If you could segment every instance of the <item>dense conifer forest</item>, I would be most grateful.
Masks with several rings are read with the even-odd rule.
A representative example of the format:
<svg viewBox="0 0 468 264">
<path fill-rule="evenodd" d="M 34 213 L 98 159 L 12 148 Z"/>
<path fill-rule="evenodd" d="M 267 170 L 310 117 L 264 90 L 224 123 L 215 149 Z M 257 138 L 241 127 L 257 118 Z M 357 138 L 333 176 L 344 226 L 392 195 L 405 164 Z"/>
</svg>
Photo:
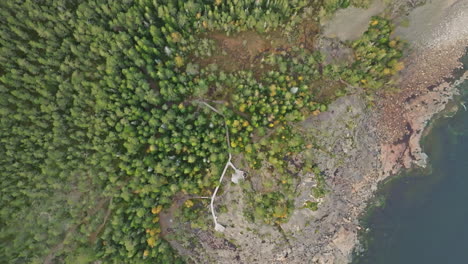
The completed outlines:
<svg viewBox="0 0 468 264">
<path fill-rule="evenodd" d="M 327 110 L 327 103 L 346 92 L 347 84 L 371 91 L 390 85 L 392 75 L 404 67 L 400 62 L 402 42 L 390 38 L 392 27 L 386 19 L 375 16 L 362 38 L 348 45 L 354 50 L 354 61 L 348 65 L 326 64 L 323 55 L 302 40 L 298 30 L 318 21 L 305 18 L 305 13 L 332 12 L 338 8 L 366 3 L 354 1 L 268 0 L 123 0 L 94 0 L 78 1 L 56 0 L 22 1 L 4 0 L 0 5 L 0 263 L 89 263 L 98 259 L 105 263 L 184 263 L 161 235 L 159 214 L 171 205 L 175 195 L 189 197 L 184 207 L 188 219 L 196 219 L 199 214 L 209 214 L 208 200 L 195 198 L 212 194 L 230 152 L 244 161 L 242 169 L 248 172 L 267 168 L 279 175 L 271 179 L 271 191 L 251 196 L 249 216 L 251 220 L 274 225 L 286 221 L 293 210 L 294 178 L 289 163 L 294 154 L 315 147 L 305 143 L 307 139 L 293 124 L 307 117 Z M 219 38 L 232 39 L 246 31 L 266 40 L 281 39 L 285 42 L 251 53 L 249 60 L 221 61 L 228 57 L 235 58 L 241 54 L 221 54 Z M 336 87 L 331 96 L 318 96 L 320 86 Z M 321 174 L 311 162 L 300 167 Z M 318 197 L 326 192 L 322 185 L 315 192 Z M 231 139 L 226 144 L 226 126 Z M 317 205 L 312 203 L 308 207 L 315 209 Z"/>
</svg>

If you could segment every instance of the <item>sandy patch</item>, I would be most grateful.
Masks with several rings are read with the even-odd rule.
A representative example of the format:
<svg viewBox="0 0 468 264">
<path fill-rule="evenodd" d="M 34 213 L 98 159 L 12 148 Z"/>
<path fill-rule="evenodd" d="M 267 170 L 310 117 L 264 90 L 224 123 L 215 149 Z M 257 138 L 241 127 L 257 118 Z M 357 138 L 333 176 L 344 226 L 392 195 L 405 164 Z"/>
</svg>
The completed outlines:
<svg viewBox="0 0 468 264">
<path fill-rule="evenodd" d="M 326 22 L 326 26 L 324 28 L 324 35 L 329 38 L 337 38 L 342 41 L 353 40 L 357 39 L 367 30 L 369 23 L 371 17 L 383 12 L 385 8 L 385 4 L 381 0 L 377 0 L 367 9 L 351 7 L 337 11 L 331 19 L 331 21 Z"/>
</svg>

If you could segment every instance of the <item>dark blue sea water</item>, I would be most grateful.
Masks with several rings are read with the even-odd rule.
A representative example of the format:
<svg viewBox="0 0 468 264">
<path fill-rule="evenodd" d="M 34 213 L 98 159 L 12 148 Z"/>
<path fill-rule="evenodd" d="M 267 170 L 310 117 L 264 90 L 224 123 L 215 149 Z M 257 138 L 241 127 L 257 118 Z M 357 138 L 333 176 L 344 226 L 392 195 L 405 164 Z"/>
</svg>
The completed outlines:
<svg viewBox="0 0 468 264">
<path fill-rule="evenodd" d="M 436 121 L 430 133 L 423 141 L 424 150 L 430 157 L 431 168 L 425 171 L 417 170 L 407 172 L 399 177 L 384 185 L 379 193 L 380 197 L 385 197 L 383 206 L 372 209 L 370 215 L 365 218 L 364 223 L 370 230 L 363 238 L 367 248 L 365 252 L 355 258 L 353 263 L 358 264 L 463 264 L 468 263 L 468 112 L 461 107 L 456 115 L 450 118 L 442 118 Z M 456 103 L 465 101 L 468 107 L 468 80 L 459 86 L 464 94 Z"/>
</svg>

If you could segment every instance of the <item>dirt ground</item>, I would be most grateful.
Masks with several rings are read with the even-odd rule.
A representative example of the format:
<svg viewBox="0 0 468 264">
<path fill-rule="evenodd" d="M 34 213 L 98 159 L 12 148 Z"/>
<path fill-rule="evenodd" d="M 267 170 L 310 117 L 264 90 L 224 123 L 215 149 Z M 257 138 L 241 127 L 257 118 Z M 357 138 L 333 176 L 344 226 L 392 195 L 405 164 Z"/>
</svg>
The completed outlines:
<svg viewBox="0 0 468 264">
<path fill-rule="evenodd" d="M 261 34 L 251 31 L 243 32 L 227 36 L 229 35 L 219 32 L 210 33 L 204 37 L 215 40 L 216 46 L 216 51 L 213 56 L 201 59 L 197 59 L 201 66 L 205 66 L 210 64 L 215 63 L 224 71 L 229 72 L 240 70 L 253 70 L 257 75 L 268 70 L 267 68 L 261 69 L 257 67 L 264 56 L 270 54 L 275 53 L 288 52 L 294 46 L 302 46 L 313 51 L 315 36 L 319 33 L 319 28 L 317 24 L 311 21 L 305 21 L 298 27 L 298 31 L 289 36 L 283 36 L 280 32 L 276 31 Z"/>
</svg>

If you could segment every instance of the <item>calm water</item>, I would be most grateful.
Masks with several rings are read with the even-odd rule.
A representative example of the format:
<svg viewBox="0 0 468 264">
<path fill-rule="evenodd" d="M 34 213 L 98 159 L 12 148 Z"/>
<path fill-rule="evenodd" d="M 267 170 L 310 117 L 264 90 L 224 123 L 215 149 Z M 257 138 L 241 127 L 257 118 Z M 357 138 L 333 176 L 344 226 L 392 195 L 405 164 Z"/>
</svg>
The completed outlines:
<svg viewBox="0 0 468 264">
<path fill-rule="evenodd" d="M 364 255 L 355 258 L 354 264 L 461 264 L 468 263 L 468 112 L 462 109 L 454 117 L 437 120 L 430 134 L 423 141 L 424 150 L 430 155 L 431 171 L 411 171 L 383 186 L 380 195 L 386 198 L 383 206 L 373 210 L 364 222 L 371 230 L 367 235 L 367 250 Z M 465 94 L 460 100 L 468 102 L 468 80 L 460 86 Z"/>
</svg>

